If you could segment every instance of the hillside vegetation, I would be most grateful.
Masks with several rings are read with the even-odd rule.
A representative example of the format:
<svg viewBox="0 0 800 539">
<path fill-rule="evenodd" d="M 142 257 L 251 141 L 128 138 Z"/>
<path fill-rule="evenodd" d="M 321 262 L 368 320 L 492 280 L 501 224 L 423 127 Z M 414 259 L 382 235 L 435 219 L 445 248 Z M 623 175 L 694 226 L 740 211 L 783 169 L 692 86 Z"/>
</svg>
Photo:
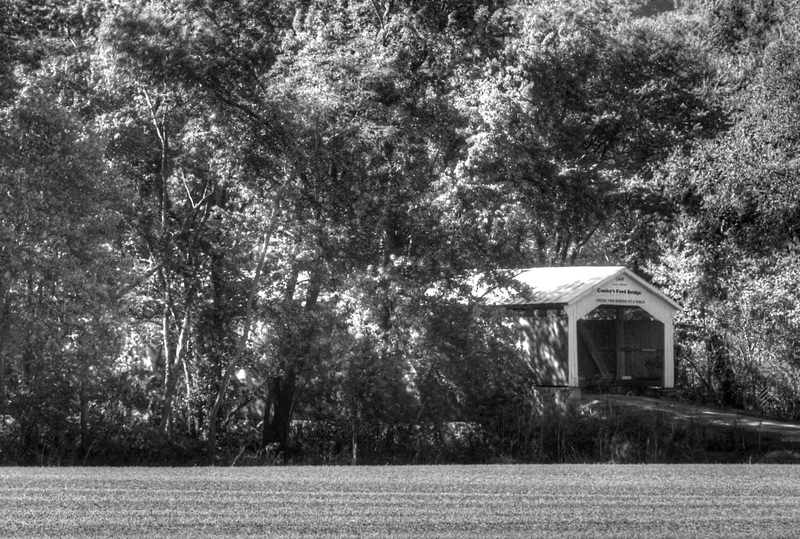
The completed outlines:
<svg viewBox="0 0 800 539">
<path fill-rule="evenodd" d="M 534 434 L 548 419 L 507 317 L 484 306 L 472 287 L 477 274 L 491 287 L 515 268 L 578 264 L 624 264 L 661 287 L 684 307 L 676 319 L 677 381 L 681 398 L 800 420 L 798 339 L 800 316 L 800 6 L 793 0 L 644 1 L 566 0 L 274 0 L 0 0 L 0 463 L 231 462 L 240 457 L 273 462 L 301 454 L 359 462 L 390 453 L 415 463 L 460 423 L 492 444 L 487 458 L 531 459 L 537 450 Z"/>
</svg>

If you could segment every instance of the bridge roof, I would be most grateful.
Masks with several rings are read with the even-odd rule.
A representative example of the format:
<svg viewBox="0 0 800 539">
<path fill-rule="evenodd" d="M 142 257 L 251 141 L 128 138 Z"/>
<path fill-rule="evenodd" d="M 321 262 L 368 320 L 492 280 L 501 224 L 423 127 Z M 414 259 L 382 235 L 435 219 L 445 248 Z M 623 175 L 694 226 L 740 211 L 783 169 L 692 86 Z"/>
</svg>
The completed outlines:
<svg viewBox="0 0 800 539">
<path fill-rule="evenodd" d="M 572 266 L 568 267 L 547 267 L 524 269 L 514 276 L 514 280 L 524 285 L 526 289 L 523 295 L 499 302 L 500 305 L 536 308 L 545 308 L 551 306 L 571 304 L 601 286 L 612 281 L 617 277 L 624 275 L 648 290 L 675 309 L 680 309 L 679 305 L 654 286 L 623 266 Z"/>
</svg>

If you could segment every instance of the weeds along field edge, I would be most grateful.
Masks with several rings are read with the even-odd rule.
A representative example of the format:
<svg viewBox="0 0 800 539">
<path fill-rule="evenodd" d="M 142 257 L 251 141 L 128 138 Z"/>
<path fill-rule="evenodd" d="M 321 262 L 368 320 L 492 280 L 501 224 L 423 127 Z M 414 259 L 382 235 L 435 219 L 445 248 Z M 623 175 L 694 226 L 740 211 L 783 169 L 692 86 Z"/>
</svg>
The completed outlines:
<svg viewBox="0 0 800 539">
<path fill-rule="evenodd" d="M 0 504 L 3 508 L 0 536 L 27 537 L 537 537 L 560 535 L 575 537 L 791 537 L 800 518 L 800 467 L 781 465 L 537 465 L 497 466 L 200 468 L 0 468 Z"/>
</svg>

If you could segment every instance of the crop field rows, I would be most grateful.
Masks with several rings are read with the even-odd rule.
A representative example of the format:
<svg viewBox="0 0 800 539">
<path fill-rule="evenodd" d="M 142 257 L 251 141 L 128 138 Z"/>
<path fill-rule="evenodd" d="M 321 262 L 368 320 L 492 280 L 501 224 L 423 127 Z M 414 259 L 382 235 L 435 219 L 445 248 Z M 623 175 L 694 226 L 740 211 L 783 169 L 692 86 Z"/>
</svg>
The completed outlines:
<svg viewBox="0 0 800 539">
<path fill-rule="evenodd" d="M 0 537 L 536 537 L 787 537 L 796 534 L 800 523 L 800 467 L 785 466 L 707 465 L 665 466 L 556 465 L 542 466 L 188 468 L 0 468 Z"/>
</svg>

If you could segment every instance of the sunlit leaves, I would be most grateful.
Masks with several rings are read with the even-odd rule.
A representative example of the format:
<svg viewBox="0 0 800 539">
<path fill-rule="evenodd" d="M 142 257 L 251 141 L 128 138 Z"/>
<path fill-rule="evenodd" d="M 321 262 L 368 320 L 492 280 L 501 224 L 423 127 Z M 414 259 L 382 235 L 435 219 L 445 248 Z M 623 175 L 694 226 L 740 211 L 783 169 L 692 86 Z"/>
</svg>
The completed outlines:
<svg viewBox="0 0 800 539">
<path fill-rule="evenodd" d="M 652 268 L 660 281 L 667 284 L 685 304 L 680 326 L 685 336 L 685 365 L 705 366 L 707 377 L 701 392 L 709 399 L 736 400 L 739 405 L 756 406 L 748 392 L 758 367 L 766 358 L 780 366 L 780 392 L 790 395 L 797 375 L 796 341 L 797 281 L 794 250 L 800 230 L 797 225 L 800 206 L 797 190 L 800 175 L 796 164 L 797 144 L 797 42 L 790 31 L 777 38 L 761 30 L 751 37 L 740 36 L 726 46 L 728 63 L 720 62 L 718 100 L 729 110 L 730 126 L 711 140 L 695 143 L 690 150 L 672 157 L 656 174 L 656 182 L 672 206 L 673 221 L 662 227 L 658 243 L 660 263 Z M 770 22 L 773 30 L 793 21 L 787 10 L 784 19 Z M 719 15 L 741 3 L 727 2 L 717 11 Z"/>
<path fill-rule="evenodd" d="M 664 24 L 630 18 L 630 14 L 611 3 L 571 2 L 565 5 L 538 5 L 523 11 L 520 35 L 508 42 L 502 61 L 487 62 L 482 79 L 468 86 L 469 94 L 460 103 L 472 118 L 467 154 L 458 171 L 472 182 L 493 182 L 505 194 L 516 193 L 528 213 L 529 231 L 522 239 L 518 264 L 573 263 L 596 234 L 602 239 L 640 198 L 631 194 L 627 185 L 641 177 L 647 178 L 657 162 L 696 137 L 713 133 L 719 117 L 701 89 L 712 71 L 677 32 L 670 32 Z"/>
</svg>

